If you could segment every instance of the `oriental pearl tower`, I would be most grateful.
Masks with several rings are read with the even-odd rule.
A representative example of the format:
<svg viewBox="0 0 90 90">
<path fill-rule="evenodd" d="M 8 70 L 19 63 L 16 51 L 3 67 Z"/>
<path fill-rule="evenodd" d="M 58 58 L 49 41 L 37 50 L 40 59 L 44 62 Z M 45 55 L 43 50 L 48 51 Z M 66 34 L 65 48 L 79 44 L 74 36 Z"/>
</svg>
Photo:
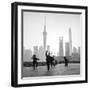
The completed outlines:
<svg viewBox="0 0 90 90">
<path fill-rule="evenodd" d="M 44 51 L 46 51 L 46 42 L 47 38 L 46 25 L 46 17 L 44 17 L 44 25 L 43 38 L 43 43 Z"/>
</svg>

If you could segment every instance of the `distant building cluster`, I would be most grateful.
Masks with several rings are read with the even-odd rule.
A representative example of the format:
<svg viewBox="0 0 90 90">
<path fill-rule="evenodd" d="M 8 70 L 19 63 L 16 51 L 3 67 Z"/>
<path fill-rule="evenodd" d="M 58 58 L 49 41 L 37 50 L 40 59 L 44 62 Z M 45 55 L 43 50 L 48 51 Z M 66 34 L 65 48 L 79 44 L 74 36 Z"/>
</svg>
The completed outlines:
<svg viewBox="0 0 90 90">
<path fill-rule="evenodd" d="M 45 54 L 46 50 L 48 50 L 49 52 L 53 52 L 51 51 L 50 51 L 50 47 L 51 46 L 47 45 L 47 38 L 46 25 L 46 19 L 45 17 L 45 22 L 43 34 L 43 46 L 38 47 L 40 46 L 33 46 L 33 50 L 32 52 L 29 48 L 28 50 L 24 49 L 23 48 L 24 52 L 23 55 L 24 53 L 23 57 L 24 61 L 32 61 L 32 55 L 35 54 L 40 60 L 41 61 L 45 61 L 45 57 L 46 59 Z M 65 42 L 65 53 L 64 51 L 63 38 L 64 37 L 59 37 L 59 49 L 57 53 L 58 53 L 56 57 L 59 57 L 57 56 L 61 57 L 66 56 L 70 56 L 74 58 L 75 57 L 80 57 L 80 47 L 76 48 L 77 47 L 72 47 L 72 37 L 71 28 L 69 28 L 69 41 L 67 42 Z"/>
<path fill-rule="evenodd" d="M 26 62 L 33 60 L 31 59 L 33 54 L 32 51 L 33 50 L 23 48 L 23 61 L 28 61 Z"/>
<path fill-rule="evenodd" d="M 59 42 L 59 56 L 63 57 L 63 56 L 69 56 L 74 58 L 75 57 L 80 57 L 80 47 L 75 48 L 77 47 L 72 47 L 72 37 L 71 28 L 69 28 L 69 41 L 67 42 L 65 42 L 65 55 L 64 55 L 63 44 L 63 37 L 60 37 Z"/>
</svg>

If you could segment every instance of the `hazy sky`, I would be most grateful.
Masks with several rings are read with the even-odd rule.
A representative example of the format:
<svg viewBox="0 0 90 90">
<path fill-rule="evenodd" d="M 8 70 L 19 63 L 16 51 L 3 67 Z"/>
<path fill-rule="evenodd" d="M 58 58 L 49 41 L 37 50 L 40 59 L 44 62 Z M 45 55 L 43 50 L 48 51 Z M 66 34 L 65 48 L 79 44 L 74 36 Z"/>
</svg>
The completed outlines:
<svg viewBox="0 0 90 90">
<path fill-rule="evenodd" d="M 24 30 L 23 28 L 24 34 L 23 32 L 24 40 L 24 46 L 26 49 L 30 49 L 33 50 L 33 46 L 43 46 L 43 34 L 45 21 L 44 17 L 46 16 L 46 23 L 47 39 L 47 45 L 50 45 L 50 49 L 54 52 L 57 53 L 59 49 L 59 37 L 63 37 L 64 38 L 63 41 L 65 46 L 65 42 L 68 42 L 69 40 L 69 27 L 71 27 L 72 33 L 72 45 L 77 47 L 81 45 L 81 30 L 80 19 L 80 15 L 74 14 L 63 14 L 49 13 L 33 12 L 24 12 L 24 22 L 23 26 Z"/>
</svg>

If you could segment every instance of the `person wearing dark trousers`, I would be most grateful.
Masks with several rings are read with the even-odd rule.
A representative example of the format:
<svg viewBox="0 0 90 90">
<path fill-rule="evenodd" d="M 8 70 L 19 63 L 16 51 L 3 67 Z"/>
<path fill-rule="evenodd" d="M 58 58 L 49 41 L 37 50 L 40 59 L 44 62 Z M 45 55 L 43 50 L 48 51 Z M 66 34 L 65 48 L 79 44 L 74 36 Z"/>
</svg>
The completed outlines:
<svg viewBox="0 0 90 90">
<path fill-rule="evenodd" d="M 50 53 L 47 51 L 46 50 L 45 57 L 46 55 L 46 59 L 47 71 L 51 70 L 50 69 Z"/>
<path fill-rule="evenodd" d="M 68 67 L 68 60 L 65 56 L 64 58 L 65 62 L 65 67 Z"/>
<path fill-rule="evenodd" d="M 51 58 L 51 67 L 53 67 L 54 66 L 55 68 L 55 60 L 53 55 Z"/>
<path fill-rule="evenodd" d="M 35 53 L 32 58 L 33 60 L 33 69 L 35 70 L 38 65 L 37 60 L 40 60 L 36 57 Z"/>
</svg>

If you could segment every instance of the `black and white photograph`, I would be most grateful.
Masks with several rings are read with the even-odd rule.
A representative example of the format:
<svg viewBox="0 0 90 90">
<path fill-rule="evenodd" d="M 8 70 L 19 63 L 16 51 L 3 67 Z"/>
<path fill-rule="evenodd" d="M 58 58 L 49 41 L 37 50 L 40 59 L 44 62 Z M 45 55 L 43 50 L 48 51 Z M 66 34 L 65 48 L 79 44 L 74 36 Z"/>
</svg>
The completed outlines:
<svg viewBox="0 0 90 90">
<path fill-rule="evenodd" d="M 24 85 L 24 84 L 28 85 L 37 83 L 39 84 L 44 83 L 48 85 L 48 83 L 58 82 L 62 83 L 65 82 L 67 83 L 77 81 L 81 82 L 86 81 L 86 66 L 87 62 L 86 57 L 86 43 L 87 45 L 86 38 L 86 32 L 87 28 L 86 21 L 87 18 L 86 17 L 87 14 L 85 10 L 86 10 L 86 7 L 82 7 L 76 6 L 77 7 L 70 6 L 72 7 L 68 6 L 58 5 L 56 7 L 53 5 L 50 6 L 46 4 L 27 4 L 27 5 L 23 3 L 22 4 L 18 3 L 16 4 L 15 2 L 16 6 L 18 6 L 15 12 L 18 12 L 16 16 L 17 20 L 18 23 L 15 23 L 16 25 L 18 39 L 17 37 L 17 43 L 18 47 L 17 52 L 17 59 L 16 63 L 17 65 L 15 66 L 17 70 L 15 71 L 17 74 L 16 78 L 18 78 L 17 81 L 18 84 Z"/>
<path fill-rule="evenodd" d="M 23 62 L 22 71 L 22 78 L 25 77 L 29 77 L 46 76 L 65 75 L 80 75 L 80 61 L 81 37 L 81 31 L 80 18 L 80 14 L 71 14 L 65 13 L 65 15 L 62 11 L 62 13 L 45 13 L 39 12 L 23 11 L 23 51 L 23 55 L 22 64 Z"/>
</svg>

